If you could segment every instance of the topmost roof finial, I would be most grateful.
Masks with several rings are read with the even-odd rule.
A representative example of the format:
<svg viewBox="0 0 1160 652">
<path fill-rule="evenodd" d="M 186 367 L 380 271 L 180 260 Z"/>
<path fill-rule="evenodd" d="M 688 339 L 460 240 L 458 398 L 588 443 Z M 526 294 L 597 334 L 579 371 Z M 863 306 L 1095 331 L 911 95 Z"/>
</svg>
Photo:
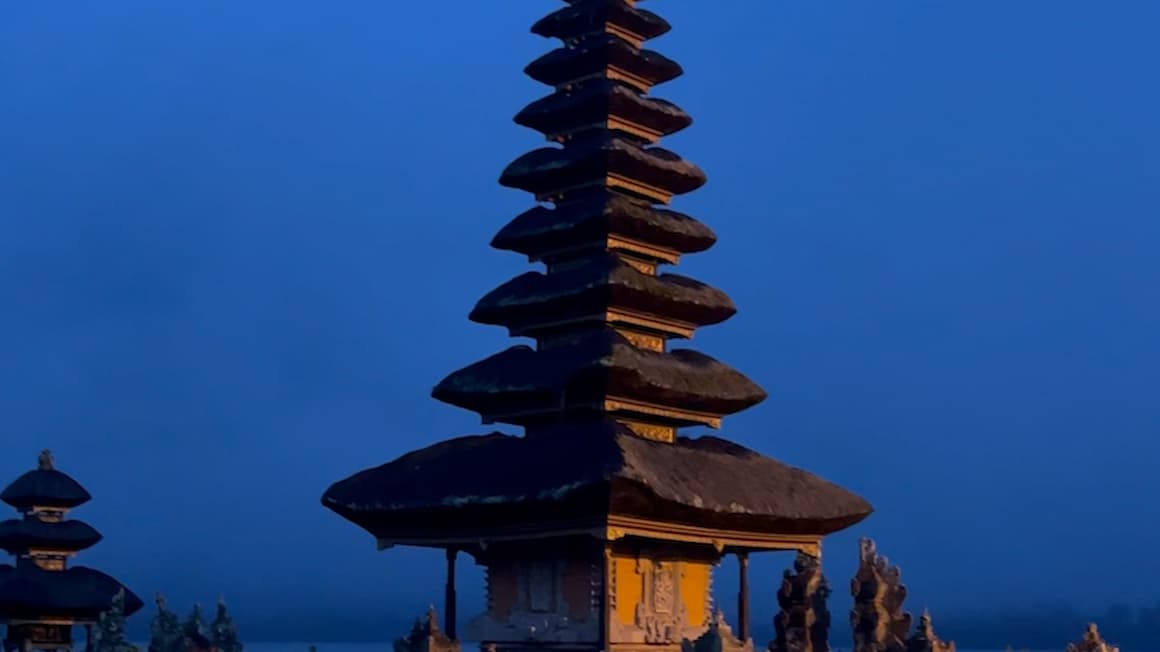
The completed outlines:
<svg viewBox="0 0 1160 652">
<path fill-rule="evenodd" d="M 38 458 L 38 470 L 50 470 L 54 469 L 54 463 L 53 456 L 50 450 L 44 448 L 41 452 Z"/>
</svg>

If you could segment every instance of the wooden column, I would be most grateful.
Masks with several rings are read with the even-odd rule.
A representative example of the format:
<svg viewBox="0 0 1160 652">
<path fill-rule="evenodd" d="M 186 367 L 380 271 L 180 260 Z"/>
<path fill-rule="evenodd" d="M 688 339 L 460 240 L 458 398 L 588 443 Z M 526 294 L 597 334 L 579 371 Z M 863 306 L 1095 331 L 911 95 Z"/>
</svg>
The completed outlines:
<svg viewBox="0 0 1160 652">
<path fill-rule="evenodd" d="M 612 568 L 613 560 L 611 543 L 605 543 L 602 558 L 602 579 L 599 622 L 599 631 L 598 652 L 608 652 L 611 648 L 611 639 L 612 619 L 614 615 L 612 611 L 613 604 L 612 593 L 614 589 L 612 585 Z"/>
<path fill-rule="evenodd" d="M 750 606 L 748 568 L 748 552 L 737 552 L 739 567 L 738 621 L 739 639 L 744 643 L 750 639 Z"/>
<path fill-rule="evenodd" d="M 458 550 L 449 547 L 446 551 L 447 566 L 445 596 L 445 629 L 447 636 L 453 640 L 457 638 L 457 617 L 456 608 L 457 604 L 455 581 L 456 564 Z"/>
</svg>

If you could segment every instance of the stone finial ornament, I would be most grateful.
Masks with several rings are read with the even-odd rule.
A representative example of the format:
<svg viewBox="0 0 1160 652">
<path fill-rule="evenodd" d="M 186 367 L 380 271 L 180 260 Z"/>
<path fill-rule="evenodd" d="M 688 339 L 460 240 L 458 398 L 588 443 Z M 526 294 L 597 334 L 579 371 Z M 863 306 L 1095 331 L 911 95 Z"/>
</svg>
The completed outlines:
<svg viewBox="0 0 1160 652">
<path fill-rule="evenodd" d="M 439 629 L 438 616 L 434 606 L 430 606 L 424 618 L 416 620 L 410 632 L 407 636 L 394 640 L 394 652 L 459 652 L 460 648 L 459 641 L 452 639 Z"/>
<path fill-rule="evenodd" d="M 714 609 L 706 623 L 706 631 L 693 641 L 687 638 L 681 640 L 681 652 L 752 652 L 752 643 L 740 641 L 725 620 L 723 612 L 719 609 Z"/>
<path fill-rule="evenodd" d="M 912 622 L 911 614 L 902 611 L 907 591 L 901 580 L 901 573 L 897 566 L 890 565 L 888 559 L 878 553 L 874 541 L 863 537 L 859 542 L 859 567 L 851 582 L 851 594 L 855 603 L 849 617 L 853 635 L 853 652 L 900 652 L 906 649 Z"/>
</svg>

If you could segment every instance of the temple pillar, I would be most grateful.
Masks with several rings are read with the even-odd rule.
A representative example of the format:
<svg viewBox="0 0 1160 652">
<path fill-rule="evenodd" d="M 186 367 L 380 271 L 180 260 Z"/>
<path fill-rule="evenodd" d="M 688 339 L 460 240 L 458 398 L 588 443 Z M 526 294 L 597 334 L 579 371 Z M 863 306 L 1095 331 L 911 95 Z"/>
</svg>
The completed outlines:
<svg viewBox="0 0 1160 652">
<path fill-rule="evenodd" d="M 449 547 L 446 552 L 447 567 L 445 593 L 445 628 L 447 636 L 451 639 L 457 639 L 457 622 L 456 565 L 458 550 Z"/>
<path fill-rule="evenodd" d="M 739 567 L 738 619 L 738 627 L 739 639 L 743 642 L 750 640 L 750 593 L 748 572 L 749 560 L 747 552 L 738 552 L 737 556 Z"/>
<path fill-rule="evenodd" d="M 599 628 L 598 650 L 606 651 L 611 649 L 613 620 L 617 616 L 612 612 L 615 608 L 615 588 L 613 580 L 613 569 L 614 561 L 611 543 L 606 543 L 603 548 L 602 573 L 602 580 L 600 589 Z"/>
</svg>

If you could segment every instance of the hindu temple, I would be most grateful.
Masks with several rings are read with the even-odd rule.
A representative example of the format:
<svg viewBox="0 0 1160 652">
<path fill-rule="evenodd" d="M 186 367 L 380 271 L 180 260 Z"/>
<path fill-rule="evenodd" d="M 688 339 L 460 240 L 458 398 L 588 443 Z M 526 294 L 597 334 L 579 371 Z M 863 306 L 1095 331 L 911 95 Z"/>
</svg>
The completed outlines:
<svg viewBox="0 0 1160 652">
<path fill-rule="evenodd" d="M 443 638 L 416 635 L 428 648 L 453 646 L 458 639 L 480 641 L 486 650 L 679 650 L 712 631 L 732 649 L 751 650 L 748 555 L 766 551 L 798 551 L 798 574 L 786 580 L 787 626 L 800 611 L 812 624 L 822 538 L 866 519 L 873 509 L 866 501 L 842 487 L 715 435 L 689 436 L 689 428 L 719 430 L 723 418 L 761 403 L 767 394 L 743 373 L 707 355 L 675 344 L 735 315 L 736 307 L 724 291 L 664 269 L 715 244 L 715 233 L 701 221 L 669 207 L 672 200 L 705 184 L 704 171 L 658 143 L 693 121 L 678 105 L 651 95 L 654 87 L 682 75 L 681 65 L 644 45 L 671 30 L 666 20 L 628 0 L 571 0 L 533 25 L 532 32 L 561 44 L 526 67 L 525 73 L 551 90 L 516 114 L 515 122 L 543 135 L 548 144 L 516 159 L 499 175 L 501 185 L 531 193 L 536 204 L 499 229 L 491 244 L 540 266 L 497 287 L 478 301 L 469 318 L 528 340 L 452 373 L 433 389 L 433 398 L 480 414 L 484 424 L 502 424 L 517 430 L 450 438 L 334 483 L 322 497 L 323 505 L 372 534 L 380 547 L 423 546 L 447 551 Z M 487 605 L 459 630 L 454 571 L 459 552 L 485 567 Z M 740 573 L 735 623 L 727 625 L 714 603 L 713 576 L 721 560 L 735 555 Z"/>
<path fill-rule="evenodd" d="M 143 607 L 142 601 L 115 579 L 97 570 L 83 566 L 69 566 L 69 560 L 79 552 L 89 548 L 101 541 L 102 535 L 86 522 L 68 518 L 69 511 L 90 501 L 92 497 L 76 480 L 56 468 L 51 453 L 46 450 L 40 454 L 37 467 L 21 475 L 0 493 L 0 499 L 20 512 L 21 517 L 0 522 L 0 548 L 15 556 L 15 565 L 0 564 L 0 623 L 6 625 L 5 651 L 71 650 L 73 646 L 72 630 L 75 625 L 91 627 L 123 591 L 123 610 L 128 615 Z"/>
</svg>

